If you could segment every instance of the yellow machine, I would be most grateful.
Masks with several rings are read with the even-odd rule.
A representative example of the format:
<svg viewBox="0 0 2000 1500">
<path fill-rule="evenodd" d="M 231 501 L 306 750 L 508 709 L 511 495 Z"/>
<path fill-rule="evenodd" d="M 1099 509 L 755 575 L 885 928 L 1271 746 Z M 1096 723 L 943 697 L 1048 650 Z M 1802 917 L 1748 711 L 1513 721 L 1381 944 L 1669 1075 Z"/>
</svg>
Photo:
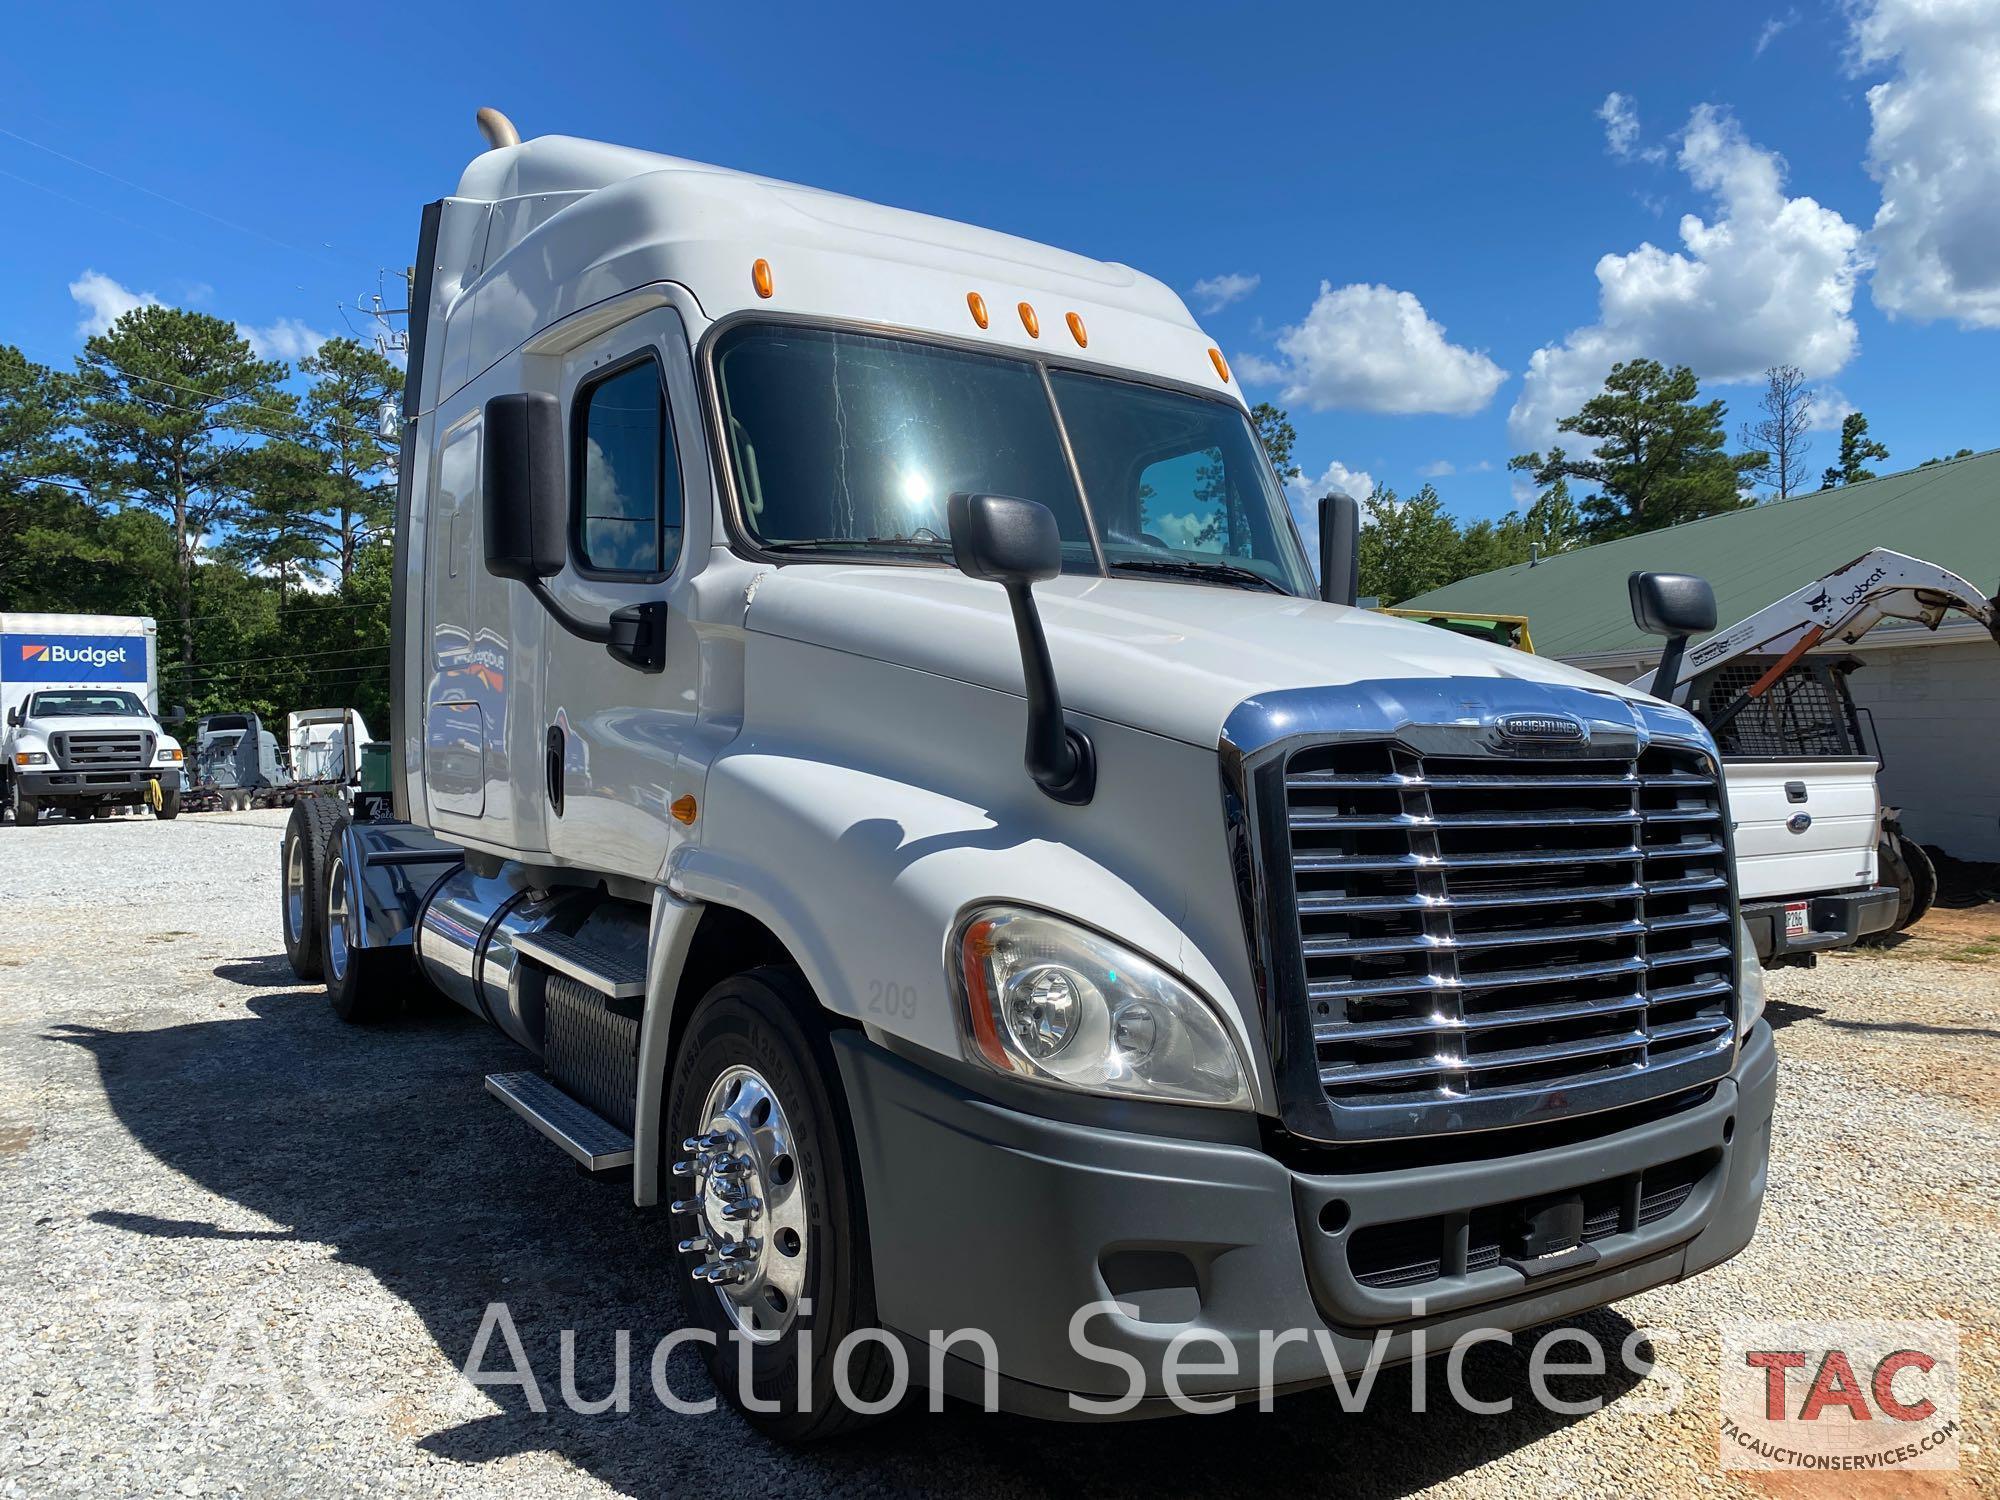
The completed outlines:
<svg viewBox="0 0 2000 1500">
<path fill-rule="evenodd" d="M 1456 612 L 1446 613 L 1396 608 L 1384 608 L 1377 611 L 1388 615 L 1420 621 L 1478 639 L 1487 640 L 1531 654 L 1535 653 L 1527 616 Z"/>
</svg>

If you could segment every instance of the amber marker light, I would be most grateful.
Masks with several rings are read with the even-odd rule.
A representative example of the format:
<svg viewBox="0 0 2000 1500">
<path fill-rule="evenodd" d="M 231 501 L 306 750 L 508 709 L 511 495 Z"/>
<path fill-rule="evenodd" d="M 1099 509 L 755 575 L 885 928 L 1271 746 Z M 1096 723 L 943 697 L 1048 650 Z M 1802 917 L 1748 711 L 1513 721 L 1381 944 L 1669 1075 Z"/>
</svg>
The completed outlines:
<svg viewBox="0 0 2000 1500">
<path fill-rule="evenodd" d="M 975 1043 L 990 1063 L 1005 1072 L 1020 1073 L 1027 1070 L 1009 1051 L 1000 1037 L 995 1021 L 993 999 L 987 982 L 986 961 L 992 953 L 993 929 L 998 925 L 993 919 L 983 919 L 966 928 L 961 941 L 961 968 L 970 1025 Z"/>
<path fill-rule="evenodd" d="M 1211 361 L 1219 377 L 1224 383 L 1228 383 L 1230 379 L 1229 367 L 1224 357 L 1218 348 L 1211 347 L 1208 352 Z"/>
<path fill-rule="evenodd" d="M 1028 303 L 1024 301 L 1018 304 L 1018 309 L 1024 328 L 1031 337 L 1039 338 L 1039 320 L 1034 308 Z"/>
<path fill-rule="evenodd" d="M 1088 339 L 1083 321 L 1076 312 L 1072 311 L 1065 314 L 1066 323 L 1075 341 L 1080 348 L 1088 347 Z"/>
<path fill-rule="evenodd" d="M 989 325 L 989 314 L 983 297 L 977 291 L 969 292 L 966 297 L 967 306 L 974 321 L 980 329 L 985 330 Z"/>
<path fill-rule="evenodd" d="M 772 272 L 767 260 L 760 258 L 753 262 L 752 273 L 753 286 L 760 298 L 769 299 L 773 294 L 773 283 Z"/>
<path fill-rule="evenodd" d="M 684 825 L 692 825 L 696 820 L 698 811 L 696 799 L 690 794 L 686 794 L 672 802 L 669 810 L 674 819 Z"/>
</svg>

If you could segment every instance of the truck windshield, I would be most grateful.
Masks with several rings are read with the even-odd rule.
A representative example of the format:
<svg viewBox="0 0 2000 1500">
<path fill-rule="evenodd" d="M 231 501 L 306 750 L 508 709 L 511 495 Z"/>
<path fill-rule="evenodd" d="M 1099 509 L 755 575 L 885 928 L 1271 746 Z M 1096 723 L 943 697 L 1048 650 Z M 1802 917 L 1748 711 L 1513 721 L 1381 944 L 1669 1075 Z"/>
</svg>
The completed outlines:
<svg viewBox="0 0 2000 1500">
<path fill-rule="evenodd" d="M 1037 500 L 1057 518 L 1066 573 L 1113 573 L 1310 595 L 1311 577 L 1274 477 L 1242 409 L 1232 404 L 1074 370 L 1043 371 L 1034 361 L 862 333 L 751 322 L 729 331 L 718 342 L 714 367 L 743 522 L 756 542 L 770 551 L 950 560 L 946 499 L 953 492 L 986 492 Z"/>
<path fill-rule="evenodd" d="M 63 692 L 44 692 L 31 695 L 26 716 L 30 718 L 86 717 L 95 716 L 149 716 L 147 710 L 136 696 L 128 692 L 110 691 L 67 691 Z"/>
</svg>

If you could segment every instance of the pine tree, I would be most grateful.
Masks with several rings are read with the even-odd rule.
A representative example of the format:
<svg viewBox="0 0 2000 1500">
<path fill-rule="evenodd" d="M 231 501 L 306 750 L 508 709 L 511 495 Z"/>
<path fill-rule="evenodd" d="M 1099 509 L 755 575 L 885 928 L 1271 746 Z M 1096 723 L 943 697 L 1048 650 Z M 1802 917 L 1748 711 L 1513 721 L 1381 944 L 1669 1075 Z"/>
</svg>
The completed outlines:
<svg viewBox="0 0 2000 1500">
<path fill-rule="evenodd" d="M 173 618 L 177 621 L 183 667 L 192 669 L 196 656 L 193 600 L 196 565 L 206 546 L 249 512 L 256 479 L 270 466 L 258 451 L 266 438 L 288 436 L 294 429 L 293 398 L 280 388 L 289 371 L 282 362 L 259 360 L 232 324 L 202 313 L 151 305 L 125 313 L 106 333 L 91 337 L 77 363 L 77 423 L 83 443 L 82 468 L 97 493 L 158 513 L 172 529 L 174 562 Z"/>
<path fill-rule="evenodd" d="M 1875 472 L 1866 466 L 1870 461 L 1885 462 L 1891 457 L 1886 446 L 1868 437 L 1868 420 L 1862 412 L 1856 411 L 1847 414 L 1842 422 L 1838 463 L 1825 469 L 1821 485 L 1826 488 L 1866 481 L 1877 477 Z"/>
<path fill-rule="evenodd" d="M 1598 488 L 1582 502 L 1582 537 L 1591 542 L 1640 533 L 1754 504 L 1742 491 L 1748 475 L 1769 463 L 1765 452 L 1728 454 L 1723 401 L 1700 402 L 1697 378 L 1685 365 L 1668 370 L 1654 360 L 1640 359 L 1614 365 L 1603 391 L 1557 427 L 1597 442 L 1591 459 L 1574 459 L 1559 451 L 1517 455 L 1508 467 L 1529 474 L 1537 488 L 1551 489 L 1557 479 L 1581 480 Z"/>
</svg>

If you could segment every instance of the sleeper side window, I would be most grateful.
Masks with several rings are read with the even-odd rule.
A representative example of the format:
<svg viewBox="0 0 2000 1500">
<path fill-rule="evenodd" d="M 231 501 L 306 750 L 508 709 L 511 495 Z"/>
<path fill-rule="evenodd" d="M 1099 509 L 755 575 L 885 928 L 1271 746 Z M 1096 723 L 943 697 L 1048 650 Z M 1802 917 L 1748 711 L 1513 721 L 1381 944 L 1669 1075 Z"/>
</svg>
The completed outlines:
<svg viewBox="0 0 2000 1500">
<path fill-rule="evenodd" d="M 579 388 L 574 407 L 576 450 L 574 543 L 583 572 L 659 576 L 670 571 L 679 550 L 682 521 L 682 496 L 678 465 L 668 421 L 663 382 L 657 361 L 647 356 Z"/>
</svg>

